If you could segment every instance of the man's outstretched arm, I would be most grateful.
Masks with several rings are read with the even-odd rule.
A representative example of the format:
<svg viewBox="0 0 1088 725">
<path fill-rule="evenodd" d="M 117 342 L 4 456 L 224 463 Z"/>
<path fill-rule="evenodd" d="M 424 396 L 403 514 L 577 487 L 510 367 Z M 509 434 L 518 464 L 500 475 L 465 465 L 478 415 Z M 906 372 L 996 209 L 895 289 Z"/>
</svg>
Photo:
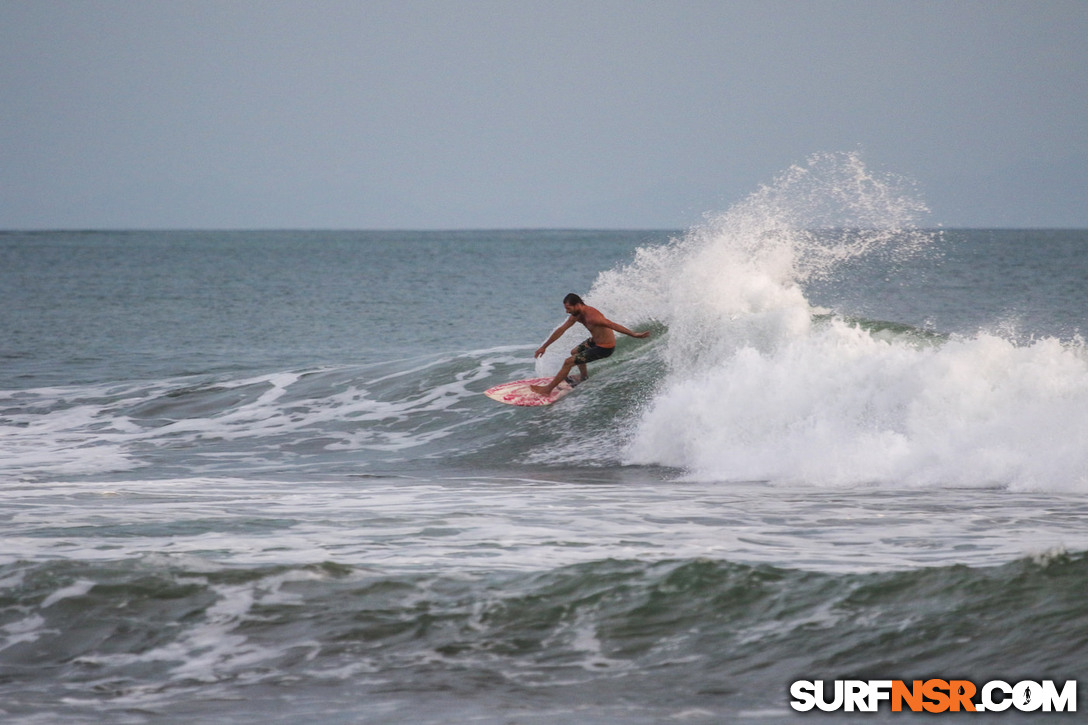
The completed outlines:
<svg viewBox="0 0 1088 725">
<path fill-rule="evenodd" d="M 606 319 L 604 320 L 605 324 L 614 331 L 622 333 L 622 334 L 636 338 L 646 338 L 651 334 L 647 331 L 643 332 L 634 332 L 619 324 Z"/>
<path fill-rule="evenodd" d="M 547 347 L 561 337 L 565 331 L 571 327 L 575 323 L 575 319 L 573 317 L 569 317 L 566 321 L 557 328 L 549 337 L 546 341 L 536 352 L 534 357 L 541 357 L 545 352 Z"/>
</svg>

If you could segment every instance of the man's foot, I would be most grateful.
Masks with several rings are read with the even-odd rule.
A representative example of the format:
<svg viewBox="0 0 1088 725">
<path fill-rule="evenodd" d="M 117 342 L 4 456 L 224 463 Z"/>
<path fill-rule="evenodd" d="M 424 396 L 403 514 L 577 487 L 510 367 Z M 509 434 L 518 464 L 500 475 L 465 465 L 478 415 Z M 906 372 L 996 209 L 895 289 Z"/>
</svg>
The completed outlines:
<svg viewBox="0 0 1088 725">
<path fill-rule="evenodd" d="M 531 385 L 530 390 L 535 393 L 546 396 L 551 394 L 551 390 L 545 386 L 537 385 Z"/>
</svg>

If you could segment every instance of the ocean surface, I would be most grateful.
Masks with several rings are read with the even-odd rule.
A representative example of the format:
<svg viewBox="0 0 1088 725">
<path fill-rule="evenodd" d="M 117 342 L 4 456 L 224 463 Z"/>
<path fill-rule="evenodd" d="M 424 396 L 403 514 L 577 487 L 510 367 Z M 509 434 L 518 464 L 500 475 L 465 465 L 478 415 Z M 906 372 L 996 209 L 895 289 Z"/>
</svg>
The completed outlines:
<svg viewBox="0 0 1088 725">
<path fill-rule="evenodd" d="M 821 156 L 687 230 L 0 232 L 0 718 L 4 723 L 742 723 L 915 721 L 908 713 L 805 715 L 790 708 L 789 686 L 798 679 L 1078 680 L 1088 698 L 1088 312 L 1088 230 L 944 230 L 927 225 L 924 203 L 908 185 L 867 169 L 852 156 Z M 590 366 L 591 380 L 548 409 L 503 406 L 481 395 L 492 384 L 554 372 L 585 331 L 577 327 L 536 361 L 532 353 L 564 319 L 561 299 L 570 291 L 649 339 L 619 337 L 616 355 Z M 1073 722 L 1077 714 L 1010 713 L 962 716 L 973 722 Z"/>
</svg>

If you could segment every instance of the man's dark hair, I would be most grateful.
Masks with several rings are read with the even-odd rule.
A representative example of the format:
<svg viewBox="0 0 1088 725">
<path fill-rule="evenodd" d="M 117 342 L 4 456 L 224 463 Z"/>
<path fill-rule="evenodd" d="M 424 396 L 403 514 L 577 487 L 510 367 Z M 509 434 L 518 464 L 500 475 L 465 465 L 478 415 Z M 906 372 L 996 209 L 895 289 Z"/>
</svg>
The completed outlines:
<svg viewBox="0 0 1088 725">
<path fill-rule="evenodd" d="M 573 306 L 579 305 L 583 305 L 584 303 L 581 297 L 574 293 L 570 293 L 563 299 L 563 303 Z"/>
</svg>

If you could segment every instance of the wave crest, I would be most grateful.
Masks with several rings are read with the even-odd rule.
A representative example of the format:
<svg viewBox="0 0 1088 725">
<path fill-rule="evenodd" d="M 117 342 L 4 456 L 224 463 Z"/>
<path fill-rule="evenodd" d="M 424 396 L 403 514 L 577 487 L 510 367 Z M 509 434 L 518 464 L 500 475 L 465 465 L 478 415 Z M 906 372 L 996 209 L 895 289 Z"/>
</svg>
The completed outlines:
<svg viewBox="0 0 1088 725">
<path fill-rule="evenodd" d="M 666 370 L 651 401 L 635 419 L 624 456 L 625 463 L 677 466 L 698 479 L 791 481 L 823 485 L 854 485 L 874 482 L 946 486 L 1002 486 L 1063 491 L 1088 487 L 1088 452 L 1071 443 L 1088 435 L 1088 369 L 1082 345 L 1041 339 L 1024 345 L 987 333 L 945 340 L 852 323 L 813 307 L 805 295 L 805 283 L 833 278 L 849 259 L 881 255 L 897 262 L 928 248 L 939 235 L 916 226 L 926 208 L 902 179 L 870 173 L 857 154 L 822 154 L 790 170 L 731 209 L 660 248 L 639 250 L 632 265 L 600 275 L 591 297 L 622 319 L 653 318 L 667 326 L 666 338 L 657 346 Z"/>
</svg>

